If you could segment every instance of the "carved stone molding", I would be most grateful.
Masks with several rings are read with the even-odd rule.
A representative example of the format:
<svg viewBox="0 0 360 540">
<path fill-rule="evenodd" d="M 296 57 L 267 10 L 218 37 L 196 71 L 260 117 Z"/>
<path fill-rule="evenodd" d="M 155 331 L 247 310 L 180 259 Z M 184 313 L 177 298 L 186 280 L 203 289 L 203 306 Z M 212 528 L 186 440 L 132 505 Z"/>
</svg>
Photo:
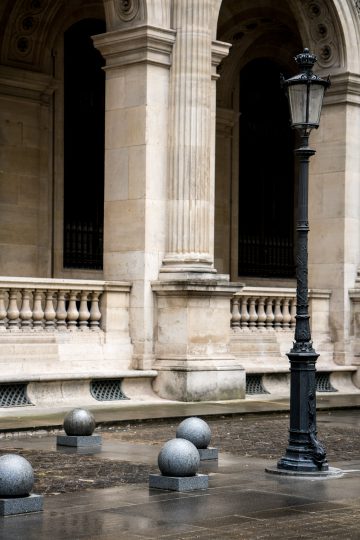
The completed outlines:
<svg viewBox="0 0 360 540">
<path fill-rule="evenodd" d="M 163 66 L 170 67 L 171 63 L 171 54 L 175 38 L 175 32 L 172 30 L 157 28 L 148 26 L 139 26 L 141 27 L 115 30 L 111 32 L 93 37 L 94 45 L 101 53 L 106 60 L 106 71 L 119 69 L 127 65 L 144 63 Z"/>
<path fill-rule="evenodd" d="M 116 10 L 118 15 L 120 19 L 126 22 L 133 20 L 137 15 L 139 11 L 139 0 L 118 0 L 116 4 Z"/>
<path fill-rule="evenodd" d="M 341 45 L 335 27 L 334 21 L 332 15 L 326 2 L 322 0 L 302 0 L 302 8 L 309 26 L 309 31 L 312 41 L 312 46 L 317 57 L 318 67 L 325 68 L 340 66 L 340 51 Z"/>
</svg>

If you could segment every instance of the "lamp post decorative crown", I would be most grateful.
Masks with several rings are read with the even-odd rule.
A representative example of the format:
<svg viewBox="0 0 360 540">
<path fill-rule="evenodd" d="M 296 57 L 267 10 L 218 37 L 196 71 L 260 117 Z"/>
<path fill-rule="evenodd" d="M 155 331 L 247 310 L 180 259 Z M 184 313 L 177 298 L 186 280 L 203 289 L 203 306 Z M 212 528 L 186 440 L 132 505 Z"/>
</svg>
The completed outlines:
<svg viewBox="0 0 360 540">
<path fill-rule="evenodd" d="M 304 51 L 295 56 L 294 58 L 296 62 L 299 66 L 301 68 L 304 70 L 312 70 L 313 67 L 317 60 L 317 57 L 313 54 L 311 54 L 308 48 L 304 48 Z"/>
</svg>

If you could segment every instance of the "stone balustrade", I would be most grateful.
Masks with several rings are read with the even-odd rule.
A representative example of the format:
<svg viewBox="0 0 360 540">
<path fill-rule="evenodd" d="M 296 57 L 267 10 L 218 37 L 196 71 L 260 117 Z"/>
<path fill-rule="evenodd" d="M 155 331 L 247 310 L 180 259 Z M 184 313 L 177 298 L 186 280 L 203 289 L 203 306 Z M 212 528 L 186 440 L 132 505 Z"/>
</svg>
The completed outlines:
<svg viewBox="0 0 360 540">
<path fill-rule="evenodd" d="M 271 330 L 281 331 L 295 328 L 296 302 L 296 290 L 291 288 L 244 287 L 243 289 L 234 295 L 231 305 L 231 328 L 234 330 L 248 331 Z"/>
<path fill-rule="evenodd" d="M 109 296 L 116 295 L 115 308 L 125 307 L 131 287 L 129 283 L 82 280 L 19 278 L 0 277 L 0 332 L 7 332 L 11 331 L 34 332 L 41 330 L 52 331 L 97 331 L 106 329 L 106 308 L 109 304 Z M 124 297 L 119 301 L 119 295 Z M 114 300 L 110 303 L 114 304 Z"/>
</svg>

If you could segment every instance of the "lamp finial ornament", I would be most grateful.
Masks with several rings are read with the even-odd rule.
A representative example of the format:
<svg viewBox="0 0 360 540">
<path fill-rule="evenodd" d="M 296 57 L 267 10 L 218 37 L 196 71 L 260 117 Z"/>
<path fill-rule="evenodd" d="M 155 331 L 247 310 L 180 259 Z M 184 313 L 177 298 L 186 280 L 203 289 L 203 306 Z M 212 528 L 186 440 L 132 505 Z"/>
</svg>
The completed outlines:
<svg viewBox="0 0 360 540">
<path fill-rule="evenodd" d="M 311 70 L 316 62 L 318 60 L 317 59 L 316 55 L 310 53 L 309 49 L 308 48 L 304 48 L 303 52 L 295 56 L 295 60 L 299 66 L 305 70 Z"/>
</svg>

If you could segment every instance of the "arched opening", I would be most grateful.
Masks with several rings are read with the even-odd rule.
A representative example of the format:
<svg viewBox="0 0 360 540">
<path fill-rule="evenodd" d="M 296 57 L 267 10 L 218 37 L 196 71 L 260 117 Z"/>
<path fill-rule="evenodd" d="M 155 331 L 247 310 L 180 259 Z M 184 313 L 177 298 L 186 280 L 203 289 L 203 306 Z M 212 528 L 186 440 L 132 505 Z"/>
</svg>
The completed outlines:
<svg viewBox="0 0 360 540">
<path fill-rule="evenodd" d="M 294 73 L 295 67 L 293 58 L 303 46 L 297 19 L 289 2 L 279 3 L 274 0 L 263 0 L 259 2 L 223 0 L 219 15 L 217 39 L 231 43 L 230 53 L 221 64 L 217 92 L 216 178 L 215 185 L 215 264 L 218 271 L 230 274 L 233 281 L 242 281 L 254 285 L 272 285 L 275 279 L 278 285 L 292 286 L 295 277 L 294 240 L 296 198 L 296 165 L 294 157 L 295 133 L 291 130 L 287 100 L 280 84 L 280 73 L 287 77 Z"/>
<path fill-rule="evenodd" d="M 287 100 L 280 86 L 280 74 L 283 70 L 276 61 L 266 58 L 257 58 L 245 65 L 240 73 L 240 125 L 239 148 L 239 201 L 238 224 L 238 276 L 290 278 L 295 274 L 294 259 L 294 134 L 290 126 Z"/>
<path fill-rule="evenodd" d="M 97 19 L 85 19 L 71 26 L 64 34 L 64 187 L 63 262 L 64 268 L 102 269 L 103 263 L 104 178 L 104 128 L 105 106 L 105 75 L 102 69 L 105 61 L 94 47 L 90 36 L 105 32 L 105 22 Z"/>
</svg>

